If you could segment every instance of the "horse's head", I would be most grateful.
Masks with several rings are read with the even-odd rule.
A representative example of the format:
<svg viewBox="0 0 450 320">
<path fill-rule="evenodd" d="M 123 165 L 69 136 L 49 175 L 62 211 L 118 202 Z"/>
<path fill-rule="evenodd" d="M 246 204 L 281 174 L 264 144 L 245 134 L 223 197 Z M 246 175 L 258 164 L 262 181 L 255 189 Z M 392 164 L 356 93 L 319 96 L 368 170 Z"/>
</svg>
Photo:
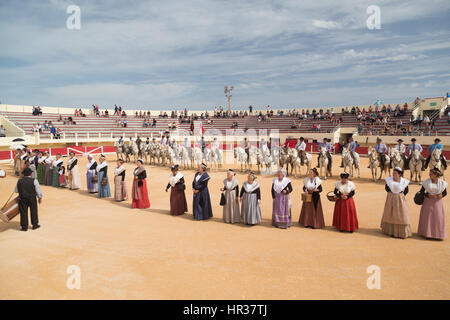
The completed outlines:
<svg viewBox="0 0 450 320">
<path fill-rule="evenodd" d="M 441 155 L 441 150 L 436 148 L 437 149 L 434 149 L 432 153 L 432 157 L 436 160 L 439 160 Z"/>
<path fill-rule="evenodd" d="M 414 150 L 412 154 L 412 157 L 416 160 L 420 160 L 420 156 L 421 154 L 419 150 Z"/>
</svg>

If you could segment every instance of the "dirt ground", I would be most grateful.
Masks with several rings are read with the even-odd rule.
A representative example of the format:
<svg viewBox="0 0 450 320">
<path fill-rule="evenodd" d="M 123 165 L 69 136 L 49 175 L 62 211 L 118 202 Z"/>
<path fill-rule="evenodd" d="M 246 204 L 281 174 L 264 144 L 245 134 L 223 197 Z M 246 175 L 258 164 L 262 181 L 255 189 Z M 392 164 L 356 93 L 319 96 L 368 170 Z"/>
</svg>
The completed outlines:
<svg viewBox="0 0 450 320">
<path fill-rule="evenodd" d="M 261 185 L 263 222 L 259 225 L 251 227 L 240 224 L 231 225 L 222 222 L 222 209 L 219 205 L 220 191 L 226 171 L 213 172 L 209 187 L 213 204 L 214 218 L 207 221 L 194 221 L 191 213 L 193 170 L 183 170 L 188 184 L 186 192 L 190 212 L 183 216 L 169 216 L 169 193 L 164 192 L 169 173 L 169 169 L 146 165 L 148 177 L 151 208 L 145 210 L 131 209 L 131 201 L 118 203 L 111 199 L 99 199 L 85 191 L 85 158 L 80 163 L 83 185 L 81 190 L 73 191 L 43 186 L 44 200 L 39 209 L 40 229 L 20 233 L 19 216 L 9 223 L 0 222 L 0 299 L 450 299 L 450 240 L 440 241 L 425 240 L 416 234 L 420 209 L 413 201 L 413 195 L 420 189 L 418 184 L 411 185 L 407 196 L 414 236 L 405 240 L 391 238 L 382 234 L 379 227 L 386 195 L 383 182 L 375 183 L 369 180 L 366 157 L 362 159 L 361 179 L 354 179 L 357 189 L 355 200 L 357 206 L 360 229 L 352 234 L 337 232 L 332 226 L 333 203 L 326 200 L 325 193 L 332 190 L 340 170 L 335 157 L 333 172 L 335 176 L 324 182 L 322 201 L 327 227 L 321 230 L 306 229 L 298 225 L 302 179 L 293 179 L 292 210 L 294 225 L 286 231 L 271 226 L 272 201 L 270 191 L 272 175 L 259 175 L 258 180 Z M 0 164 L 0 168 L 7 170 L 8 177 L 0 181 L 0 203 L 4 204 L 16 183 L 11 164 Z M 372 265 L 380 266 L 381 275 L 381 289 L 368 290 L 366 283 L 368 277 L 367 268 Z M 66 282 L 70 275 L 67 270 L 70 265 L 78 266 L 81 273 L 81 289 L 68 289 Z M 127 183 L 130 191 L 132 164 L 127 164 Z M 111 181 L 115 156 L 109 156 Z M 450 196 L 444 199 L 446 211 L 450 211 Z M 246 174 L 237 174 L 241 184 L 246 178 Z"/>
</svg>

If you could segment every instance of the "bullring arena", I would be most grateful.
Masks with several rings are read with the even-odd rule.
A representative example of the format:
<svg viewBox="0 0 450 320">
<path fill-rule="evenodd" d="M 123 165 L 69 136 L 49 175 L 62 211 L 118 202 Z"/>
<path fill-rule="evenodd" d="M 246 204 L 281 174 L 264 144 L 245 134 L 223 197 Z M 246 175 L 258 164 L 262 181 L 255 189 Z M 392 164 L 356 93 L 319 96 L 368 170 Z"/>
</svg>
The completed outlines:
<svg viewBox="0 0 450 320">
<path fill-rule="evenodd" d="M 0 222 L 0 298 L 5 299 L 302 299 L 450 299 L 450 276 L 448 270 L 450 250 L 448 241 L 427 240 L 417 234 L 420 207 L 414 204 L 413 196 L 422 187 L 416 182 L 411 184 L 407 200 L 411 216 L 412 237 L 404 240 L 392 238 L 380 232 L 380 222 L 386 197 L 383 180 L 374 182 L 368 165 L 367 150 L 374 145 L 376 136 L 359 136 L 349 114 L 343 114 L 343 122 L 337 126 L 323 122 L 324 132 L 312 132 L 310 120 L 305 120 L 303 128 L 289 129 L 292 119 L 276 115 L 270 123 L 258 122 L 250 115 L 238 118 L 239 124 L 257 130 L 278 127 L 281 144 L 289 137 L 296 138 L 303 136 L 307 139 L 313 165 L 318 164 L 314 142 L 329 136 L 334 144 L 350 135 L 360 143 L 360 177 L 353 178 L 356 188 L 355 200 L 360 229 L 353 233 L 341 233 L 331 226 L 334 203 L 327 200 L 326 193 L 332 191 L 340 173 L 341 154 L 333 154 L 332 176 L 323 182 L 322 202 L 326 228 L 313 230 L 298 225 L 301 203 L 301 191 L 305 167 L 297 178 L 290 176 L 294 190 L 291 197 L 293 226 L 286 230 L 276 228 L 271 225 L 272 210 L 271 185 L 277 167 L 274 163 L 271 174 L 252 165 L 261 186 L 262 221 L 259 225 L 227 224 L 222 221 L 222 208 L 219 204 L 222 184 L 228 168 L 234 168 L 241 185 L 247 178 L 247 172 L 242 172 L 229 145 L 222 144 L 224 158 L 234 159 L 218 168 L 207 168 L 211 178 L 209 185 L 214 218 L 204 221 L 194 221 L 192 214 L 192 182 L 195 170 L 182 168 L 187 184 L 186 194 L 189 212 L 181 216 L 169 216 L 169 194 L 164 191 L 168 182 L 169 166 L 145 163 L 151 208 L 147 209 L 131 209 L 131 200 L 116 203 L 113 198 L 99 199 L 86 191 L 86 154 L 92 154 L 96 159 L 103 151 L 111 168 L 115 168 L 116 155 L 113 145 L 121 135 L 128 142 L 128 138 L 147 137 L 161 139 L 161 133 L 172 120 L 158 117 L 159 112 L 150 115 L 158 121 L 157 128 L 141 128 L 142 119 L 135 118 L 134 111 L 128 112 L 128 128 L 116 127 L 116 116 L 101 118 L 89 114 L 84 118 L 75 118 L 77 125 L 60 124 L 63 134 L 58 140 L 49 134 L 32 132 L 32 124 L 40 121 L 73 115 L 73 110 L 43 107 L 41 116 L 31 116 L 31 107 L 1 105 L 0 119 L 8 134 L 1 141 L 0 154 L 5 158 L 0 164 L 7 176 L 0 180 L 0 204 L 5 203 L 16 185 L 11 145 L 24 144 L 29 149 L 52 150 L 66 156 L 69 150 L 76 150 L 81 174 L 81 190 L 42 186 L 43 201 L 39 208 L 40 229 L 20 232 L 19 216 L 7 223 Z M 441 102 L 431 110 L 442 124 L 437 130 L 447 152 L 450 144 L 445 98 L 431 98 Z M 379 266 L 381 281 L 379 290 L 368 289 L 369 266 Z M 67 284 L 71 265 L 79 268 L 81 277 L 79 290 L 70 289 Z M 210 127 L 225 129 L 235 120 L 214 118 Z M 407 113 L 426 113 L 429 100 L 423 99 Z M 408 144 L 412 136 L 381 136 L 389 147 L 400 137 Z M 425 147 L 431 144 L 436 135 L 414 136 Z M 232 146 L 239 146 L 244 136 L 234 136 Z M 125 164 L 128 173 L 136 166 L 131 156 L 131 162 Z M 444 197 L 444 206 L 447 212 L 450 207 L 450 197 Z M 200 119 L 200 127 L 209 130 L 207 120 Z M 183 138 L 170 130 L 171 136 L 181 143 Z M 132 185 L 132 174 L 127 174 L 126 180 L 128 187 Z M 218 135 L 205 135 L 208 144 Z M 422 173 L 422 180 L 428 178 L 428 170 Z M 409 180 L 409 170 L 404 176 Z M 446 171 L 445 180 L 450 178 Z"/>
</svg>

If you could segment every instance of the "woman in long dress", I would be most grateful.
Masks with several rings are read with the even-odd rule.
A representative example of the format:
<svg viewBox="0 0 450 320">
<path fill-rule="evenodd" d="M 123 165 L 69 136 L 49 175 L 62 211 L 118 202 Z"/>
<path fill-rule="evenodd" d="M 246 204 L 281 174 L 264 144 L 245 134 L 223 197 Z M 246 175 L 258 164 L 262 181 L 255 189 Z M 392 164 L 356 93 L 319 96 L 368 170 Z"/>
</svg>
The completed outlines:
<svg viewBox="0 0 450 320">
<path fill-rule="evenodd" d="M 74 152 L 73 151 L 69 153 L 69 159 L 67 164 L 67 168 L 69 179 L 69 189 L 74 190 L 76 190 L 80 188 L 81 184 L 80 173 L 79 174 L 78 160 L 76 157 Z"/>
<path fill-rule="evenodd" d="M 37 156 L 38 150 L 33 150 L 29 152 L 29 156 L 27 159 L 27 165 L 31 170 L 32 171 L 31 178 L 36 179 L 37 177 L 37 172 L 38 158 Z"/>
<path fill-rule="evenodd" d="M 261 223 L 261 211 L 260 207 L 261 199 L 260 186 L 256 179 L 255 172 L 251 171 L 248 176 L 247 181 L 243 183 L 240 194 L 241 210 L 241 217 L 244 223 L 250 225 L 255 225 Z"/>
<path fill-rule="evenodd" d="M 235 173 L 232 169 L 228 169 L 227 176 L 223 183 L 223 188 L 220 189 L 224 194 L 226 201 L 223 207 L 223 221 L 226 223 L 235 223 L 240 222 L 241 218 L 240 215 L 239 200 L 239 182 L 235 177 Z"/>
<path fill-rule="evenodd" d="M 111 196 L 110 189 L 109 181 L 107 173 L 108 171 L 108 165 L 105 157 L 102 153 L 99 158 L 99 163 L 96 168 L 97 176 L 97 178 L 98 198 L 106 198 Z"/>
<path fill-rule="evenodd" d="M 53 172 L 52 186 L 55 187 L 60 187 L 60 171 L 62 170 L 61 168 L 63 164 L 63 160 L 60 153 L 57 153 L 56 157 L 52 164 Z"/>
<path fill-rule="evenodd" d="M 271 192 L 273 200 L 272 223 L 273 226 L 283 229 L 289 228 L 292 224 L 291 211 L 290 198 L 290 194 L 293 190 L 291 182 L 286 176 L 286 171 L 282 168 L 277 171 L 277 177 L 273 179 L 272 187 Z"/>
<path fill-rule="evenodd" d="M 50 186 L 52 185 L 53 177 L 53 166 L 52 168 L 53 160 L 53 156 L 52 158 L 47 150 L 44 154 L 45 158 L 44 162 L 45 164 L 45 184 L 46 186 Z"/>
<path fill-rule="evenodd" d="M 383 233 L 390 236 L 404 239 L 412 236 L 410 224 L 410 215 L 405 196 L 406 196 L 409 190 L 408 188 L 409 182 L 407 179 L 403 178 L 403 171 L 399 166 L 393 169 L 393 176 L 385 179 L 386 182 L 385 187 L 387 194 L 384 210 L 381 222 L 381 228 Z"/>
<path fill-rule="evenodd" d="M 117 162 L 117 166 L 114 173 L 114 184 L 115 188 L 114 199 L 117 201 L 123 201 L 127 200 L 127 190 L 125 178 L 126 174 L 126 169 L 123 164 L 125 162 L 121 159 L 120 158 Z"/>
<path fill-rule="evenodd" d="M 38 154 L 38 160 L 37 175 L 37 179 L 40 185 L 44 185 L 45 183 L 45 161 L 46 157 L 45 157 L 43 152 L 41 150 Z"/>
<path fill-rule="evenodd" d="M 185 183 L 184 176 L 179 170 L 179 165 L 175 165 L 171 167 L 171 173 L 169 178 L 169 182 L 165 189 L 166 193 L 170 187 L 171 190 L 170 195 L 170 215 L 181 215 L 188 211 L 186 198 L 185 193 L 185 187 L 186 189 Z"/>
<path fill-rule="evenodd" d="M 355 193 L 355 184 L 349 180 L 349 173 L 343 173 L 339 176 L 341 177 L 341 181 L 336 182 L 335 186 L 334 193 L 338 199 L 336 200 L 335 205 L 333 217 L 333 226 L 337 228 L 340 232 L 355 232 L 358 228 L 358 223 L 356 209 L 354 202 L 353 197 Z"/>
<path fill-rule="evenodd" d="M 211 203 L 210 196 L 208 188 L 208 182 L 210 177 L 206 171 L 206 166 L 203 162 L 199 167 L 196 173 L 192 184 L 193 192 L 193 214 L 195 220 L 206 220 L 212 217 L 213 215 Z"/>
<path fill-rule="evenodd" d="M 325 224 L 321 201 L 320 194 L 322 191 L 322 180 L 319 178 L 317 168 L 312 168 L 309 172 L 309 176 L 304 179 L 303 184 L 303 191 L 307 193 L 312 195 L 312 201 L 308 202 L 303 200 L 299 221 L 300 225 L 314 229 L 324 228 Z"/>
<path fill-rule="evenodd" d="M 87 189 L 89 193 L 97 193 L 98 191 L 98 184 L 96 180 L 95 182 L 96 173 L 97 163 L 91 154 L 87 156 L 88 160 L 88 161 L 86 165 L 86 170 L 87 168 L 86 175 Z"/>
<path fill-rule="evenodd" d="M 18 176 L 20 175 L 21 169 L 21 149 L 17 149 L 14 156 L 14 165 L 15 175 Z"/>
<path fill-rule="evenodd" d="M 139 159 L 137 162 L 137 168 L 133 171 L 134 177 L 132 188 L 132 208 L 138 208 L 142 209 L 149 208 L 150 206 L 146 181 L 147 176 L 146 171 L 143 166 L 143 160 Z"/>
<path fill-rule="evenodd" d="M 442 179 L 441 180 L 442 174 L 439 169 L 432 169 L 429 174 L 430 178 L 424 181 L 420 190 L 425 196 L 423 204 L 421 208 L 418 229 L 418 234 L 428 239 L 437 239 L 442 240 L 447 237 L 446 230 L 444 204 L 442 198 L 446 196 L 448 183 Z"/>
</svg>

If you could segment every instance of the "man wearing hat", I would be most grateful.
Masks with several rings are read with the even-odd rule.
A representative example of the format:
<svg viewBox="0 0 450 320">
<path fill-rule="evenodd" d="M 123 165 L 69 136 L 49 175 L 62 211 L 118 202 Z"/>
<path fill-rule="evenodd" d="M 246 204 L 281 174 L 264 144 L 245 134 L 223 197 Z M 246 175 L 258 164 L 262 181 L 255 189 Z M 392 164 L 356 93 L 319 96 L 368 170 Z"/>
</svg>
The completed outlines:
<svg viewBox="0 0 450 320">
<path fill-rule="evenodd" d="M 32 229 L 36 229 L 40 227 L 38 223 L 38 209 L 36 196 L 40 205 L 42 198 L 42 192 L 39 183 L 35 178 L 31 178 L 32 170 L 29 168 L 25 168 L 22 173 L 24 178 L 19 179 L 15 188 L 15 192 L 19 194 L 19 205 L 20 217 L 21 231 L 28 231 L 28 208 L 30 208 L 31 220 L 32 225 Z"/>
<path fill-rule="evenodd" d="M 385 168 L 384 167 L 386 160 L 386 156 L 388 152 L 388 150 L 385 144 L 382 143 L 382 139 L 378 137 L 376 141 L 377 141 L 376 145 L 374 147 L 377 153 L 378 153 L 380 157 L 379 161 L 380 159 L 381 168 Z M 370 168 L 369 166 L 368 168 Z"/>
<path fill-rule="evenodd" d="M 306 144 L 303 137 L 300 137 L 300 139 L 298 143 L 296 144 L 295 148 L 298 152 L 299 156 L 301 160 L 301 165 L 304 165 L 305 154 L 306 150 Z"/>
<path fill-rule="evenodd" d="M 331 153 L 332 147 L 329 139 L 325 138 L 324 138 L 322 143 L 319 143 L 319 152 L 322 147 L 326 149 L 326 155 L 328 159 L 328 169 L 331 169 L 331 165 L 332 161 Z M 317 168 L 320 168 L 320 160 L 321 154 L 319 153 L 318 159 L 318 163 Z"/>
<path fill-rule="evenodd" d="M 409 169 L 409 163 L 411 159 L 412 155 L 415 150 L 417 150 L 421 153 L 423 151 L 423 149 L 421 145 L 417 143 L 416 142 L 416 138 L 412 138 L 411 140 L 411 144 L 408 147 L 405 153 L 407 156 L 405 164 L 405 169 Z M 422 171 L 426 170 L 425 169 L 423 165 L 424 161 L 425 161 L 424 157 L 420 153 L 420 159 L 422 162 Z"/>
<path fill-rule="evenodd" d="M 353 141 L 353 138 L 351 137 L 348 138 L 348 142 L 345 146 L 349 152 L 352 158 L 354 163 L 356 164 L 355 156 L 356 150 L 356 148 L 360 146 L 357 142 Z M 342 168 L 344 167 L 343 163 L 343 159 L 342 157 L 340 167 Z"/>
<path fill-rule="evenodd" d="M 405 142 L 401 139 L 398 139 L 397 142 L 398 142 L 394 147 L 400 154 L 403 160 L 404 164 L 406 163 L 406 158 L 405 154 L 406 150 L 406 146 L 402 143 Z M 392 169 L 392 158 L 390 162 L 390 166 Z"/>
<path fill-rule="evenodd" d="M 427 168 L 431 158 L 431 156 L 434 150 L 437 149 L 441 150 L 441 157 L 440 159 L 445 171 L 447 169 L 447 165 L 445 157 L 443 155 L 443 146 L 440 142 L 442 141 L 438 138 L 437 137 L 434 141 L 434 144 L 430 145 L 427 150 L 428 152 L 428 157 L 426 160 L 426 162 L 424 168 L 425 169 Z"/>
</svg>

